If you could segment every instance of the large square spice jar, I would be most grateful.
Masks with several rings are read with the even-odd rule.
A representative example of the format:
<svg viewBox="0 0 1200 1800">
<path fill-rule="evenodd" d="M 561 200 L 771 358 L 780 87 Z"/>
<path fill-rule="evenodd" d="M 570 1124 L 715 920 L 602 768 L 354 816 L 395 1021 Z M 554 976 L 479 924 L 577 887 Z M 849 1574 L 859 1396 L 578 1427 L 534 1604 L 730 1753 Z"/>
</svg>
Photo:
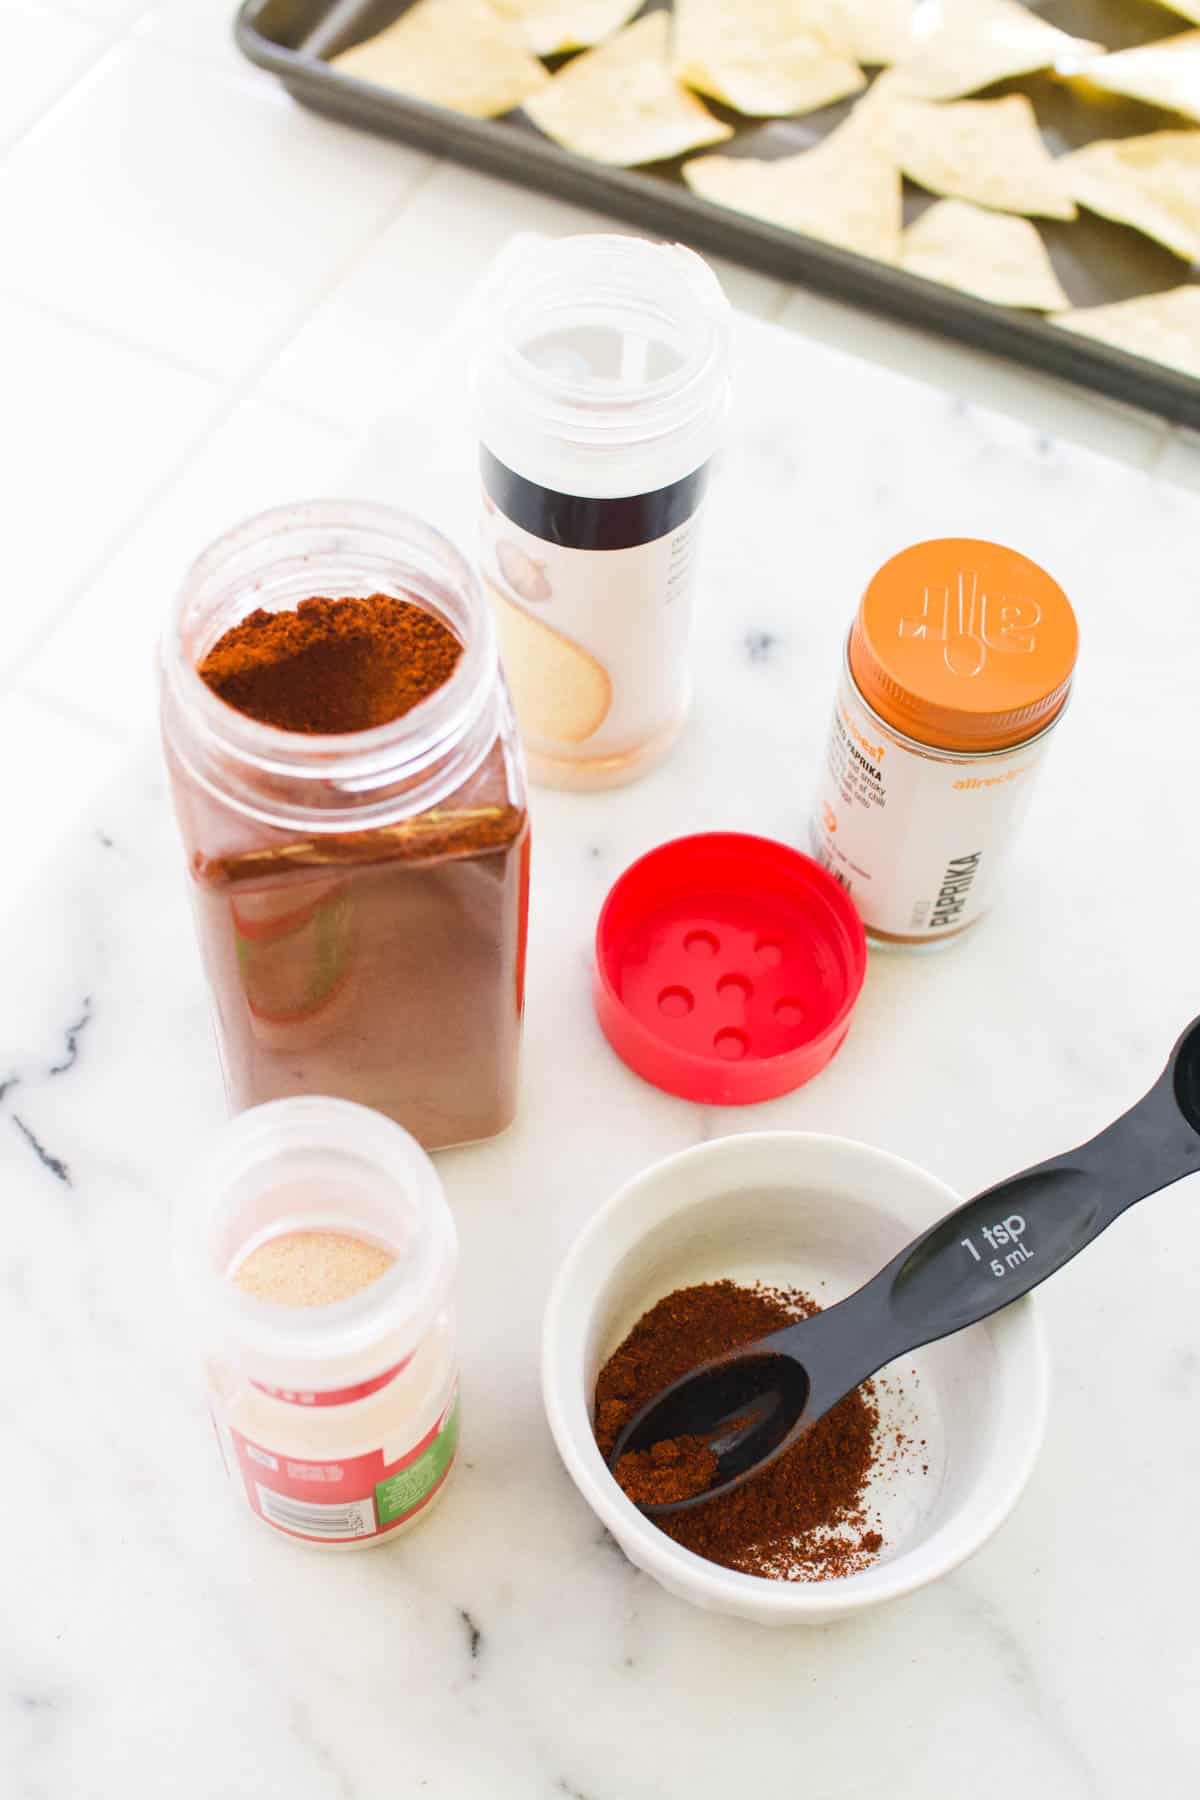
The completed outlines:
<svg viewBox="0 0 1200 1800">
<path fill-rule="evenodd" d="M 161 724 L 177 816 L 188 859 L 193 906 L 229 1100 L 234 1111 L 272 1099 L 317 1092 L 370 1105 L 401 1123 L 428 1149 L 487 1138 L 508 1126 L 516 1109 L 528 899 L 529 838 L 523 772 L 490 616 L 470 566 L 438 532 L 391 508 L 319 501 L 261 515 L 217 541 L 190 570 L 163 644 Z"/>
</svg>

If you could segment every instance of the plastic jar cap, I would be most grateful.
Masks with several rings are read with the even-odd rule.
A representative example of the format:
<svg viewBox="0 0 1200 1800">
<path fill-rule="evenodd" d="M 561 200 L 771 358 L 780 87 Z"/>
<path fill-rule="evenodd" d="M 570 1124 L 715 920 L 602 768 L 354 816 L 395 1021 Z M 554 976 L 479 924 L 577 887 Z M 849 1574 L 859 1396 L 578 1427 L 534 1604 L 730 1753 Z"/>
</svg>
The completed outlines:
<svg viewBox="0 0 1200 1800">
<path fill-rule="evenodd" d="M 1051 722 L 1065 702 L 1078 651 L 1078 626 L 1067 595 L 1039 565 L 1007 547 L 975 539 L 939 539 L 916 544 L 887 561 L 867 586 L 850 635 L 850 672 L 865 701 L 887 724 L 919 742 L 940 748 L 986 750 L 1005 748 L 1027 740 Z"/>
<path fill-rule="evenodd" d="M 722 833 L 688 837 L 664 844 L 634 863 L 613 885 L 597 926 L 594 999 L 601 1026 L 616 1053 L 642 1078 L 678 1096 L 706 1104 L 746 1104 L 778 1097 L 814 1077 L 833 1056 L 845 1037 L 866 971 L 866 941 L 861 921 L 846 892 L 813 860 L 777 842 L 749 835 Z"/>
</svg>

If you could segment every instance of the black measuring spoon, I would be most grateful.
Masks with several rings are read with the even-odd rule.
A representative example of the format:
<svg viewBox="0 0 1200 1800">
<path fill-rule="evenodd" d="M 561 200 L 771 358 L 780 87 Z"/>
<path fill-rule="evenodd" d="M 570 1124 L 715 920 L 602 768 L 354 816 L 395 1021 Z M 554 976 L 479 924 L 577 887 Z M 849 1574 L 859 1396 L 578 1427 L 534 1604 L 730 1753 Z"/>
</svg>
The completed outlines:
<svg viewBox="0 0 1200 1800">
<path fill-rule="evenodd" d="M 894 1359 L 987 1317 L 1031 1290 L 1070 1261 L 1133 1204 L 1200 1169 L 1200 1017 L 1180 1037 L 1161 1077 L 1141 1101 L 1088 1143 L 1022 1172 L 968 1201 L 926 1231 L 854 1294 L 829 1308 L 697 1368 L 655 1396 L 622 1431 L 608 1460 L 613 1471 L 621 1457 L 671 1439 L 701 1439 L 717 1455 L 708 1485 L 687 1499 L 640 1507 L 650 1517 L 674 1513 L 730 1491 L 774 1460 L 853 1389 Z"/>
</svg>

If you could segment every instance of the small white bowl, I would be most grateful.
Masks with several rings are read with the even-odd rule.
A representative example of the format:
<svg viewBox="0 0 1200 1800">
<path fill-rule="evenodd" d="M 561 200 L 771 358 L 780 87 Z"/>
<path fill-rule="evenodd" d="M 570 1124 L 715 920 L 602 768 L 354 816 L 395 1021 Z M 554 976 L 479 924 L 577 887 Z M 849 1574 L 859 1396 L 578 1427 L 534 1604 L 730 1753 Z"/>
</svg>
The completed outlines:
<svg viewBox="0 0 1200 1800">
<path fill-rule="evenodd" d="M 776 1581 L 726 1570 L 676 1545 L 638 1511 L 612 1480 L 593 1438 L 592 1399 L 598 1370 L 642 1313 L 675 1287 L 722 1278 L 797 1286 L 828 1305 L 855 1289 L 923 1229 L 958 1204 L 959 1196 L 933 1177 L 903 1160 L 856 1142 L 811 1134 L 779 1132 L 733 1136 L 661 1161 L 628 1184 L 594 1216 L 570 1250 L 552 1286 L 543 1331 L 543 1391 L 548 1420 L 563 1462 L 583 1496 L 632 1561 L 677 1596 L 704 1608 L 768 1624 L 823 1624 L 917 1589 L 959 1565 L 985 1542 L 1012 1509 L 1033 1467 L 1045 1427 L 1048 1364 L 1031 1300 L 1019 1300 L 992 1318 L 899 1361 L 888 1371 L 883 1410 L 921 1449 L 873 1483 L 868 1499 L 881 1513 L 885 1542 L 879 1561 L 858 1574 L 812 1583 Z"/>
</svg>

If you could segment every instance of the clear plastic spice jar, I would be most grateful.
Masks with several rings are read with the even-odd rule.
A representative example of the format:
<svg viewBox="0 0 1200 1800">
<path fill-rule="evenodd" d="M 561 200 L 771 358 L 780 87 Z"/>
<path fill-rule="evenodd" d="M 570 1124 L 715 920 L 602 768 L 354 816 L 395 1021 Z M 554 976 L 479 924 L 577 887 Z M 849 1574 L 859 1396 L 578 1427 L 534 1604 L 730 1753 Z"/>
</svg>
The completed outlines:
<svg viewBox="0 0 1200 1800">
<path fill-rule="evenodd" d="M 533 779 L 552 786 L 593 789 L 630 781 L 651 769 L 673 745 L 686 716 L 691 600 L 702 502 L 728 405 L 729 305 L 704 260 L 685 247 L 598 233 L 553 241 L 524 239 L 500 266 L 480 309 L 485 320 L 474 381 L 481 444 L 481 567 L 498 619 L 502 651 Z"/>
<path fill-rule="evenodd" d="M 279 1532 L 324 1546 L 360 1547 L 389 1541 L 427 1515 L 452 1468 L 458 1436 L 457 1372 L 452 1291 L 457 1252 L 456 1231 L 434 1167 L 410 1135 L 376 1112 L 313 1095 L 250 1109 L 223 1130 L 203 1167 L 188 1233 L 182 1242 L 184 1286 L 203 1343 L 209 1401 L 227 1472 L 257 1518 Z M 375 1278 L 360 1283 L 353 1278 L 352 1252 L 374 1259 Z M 264 1274 L 247 1282 L 256 1264 Z"/>
<path fill-rule="evenodd" d="M 1051 734 L 1066 705 L 1078 649 L 1077 619 L 1064 592 L 1042 568 L 1016 551 L 981 540 L 943 539 L 913 545 L 884 564 L 867 587 L 850 633 L 822 785 L 811 827 L 814 853 L 851 894 L 871 938 L 916 947 L 955 938 L 979 920 L 992 901 L 1006 852 L 1024 816 Z"/>
<path fill-rule="evenodd" d="M 439 533 L 392 508 L 320 501 L 263 514 L 218 541 L 193 565 L 162 648 L 162 726 L 176 811 L 189 862 L 192 900 L 230 1103 L 237 1109 L 300 1093 L 324 1093 L 373 1106 L 405 1126 L 427 1149 L 487 1138 L 509 1125 L 516 1109 L 527 919 L 529 838 L 522 766 L 489 610 L 469 565 Z M 464 647 L 451 677 L 410 711 L 387 724 L 334 736 L 307 735 L 260 723 L 217 698 L 196 670 L 221 635 L 255 609 L 287 610 L 313 595 L 368 598 L 380 593 L 411 602 L 444 621 Z"/>
</svg>

